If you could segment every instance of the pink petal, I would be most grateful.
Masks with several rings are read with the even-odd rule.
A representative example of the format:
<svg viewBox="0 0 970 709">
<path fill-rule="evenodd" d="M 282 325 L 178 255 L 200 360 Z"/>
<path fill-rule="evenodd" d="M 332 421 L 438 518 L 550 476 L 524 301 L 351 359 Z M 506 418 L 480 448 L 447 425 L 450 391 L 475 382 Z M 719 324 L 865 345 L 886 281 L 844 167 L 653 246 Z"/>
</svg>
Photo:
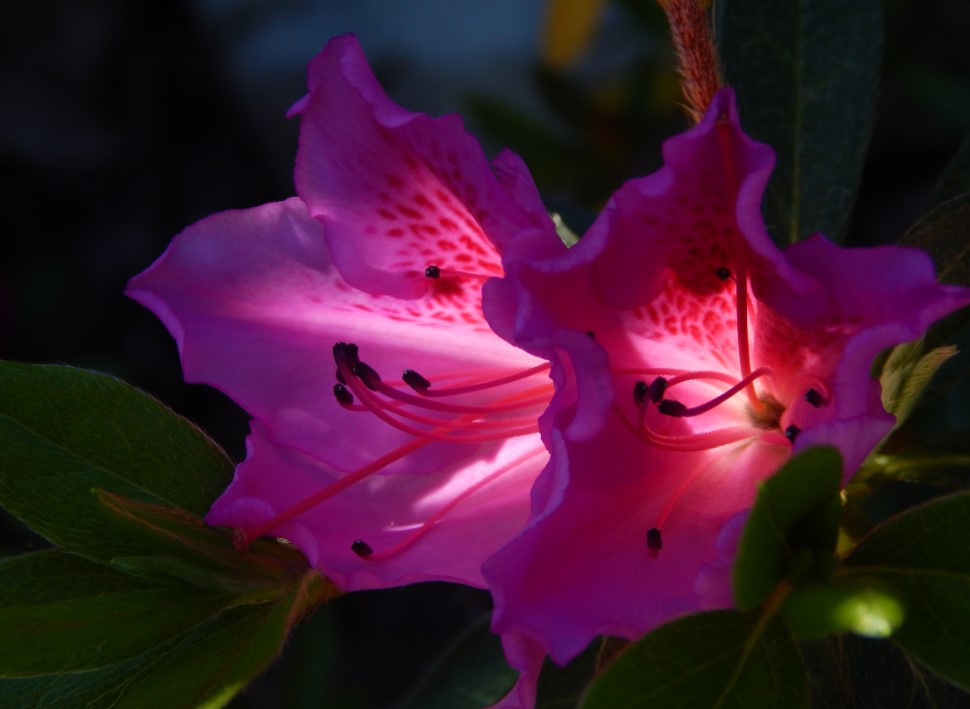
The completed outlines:
<svg viewBox="0 0 970 709">
<path fill-rule="evenodd" d="M 310 98 L 298 107 L 302 120 L 295 178 L 297 191 L 323 225 L 335 264 L 348 283 L 363 290 L 406 298 L 418 297 L 432 287 L 423 274 L 429 264 L 466 271 L 488 277 L 503 273 L 498 252 L 529 252 L 533 247 L 544 253 L 556 235 L 535 192 L 513 177 L 511 191 L 497 179 L 477 142 L 464 129 L 457 115 L 434 119 L 402 109 L 388 99 L 374 77 L 355 38 L 348 36 L 333 39 L 309 67 Z M 502 160 L 507 172 L 509 159 Z"/>
</svg>

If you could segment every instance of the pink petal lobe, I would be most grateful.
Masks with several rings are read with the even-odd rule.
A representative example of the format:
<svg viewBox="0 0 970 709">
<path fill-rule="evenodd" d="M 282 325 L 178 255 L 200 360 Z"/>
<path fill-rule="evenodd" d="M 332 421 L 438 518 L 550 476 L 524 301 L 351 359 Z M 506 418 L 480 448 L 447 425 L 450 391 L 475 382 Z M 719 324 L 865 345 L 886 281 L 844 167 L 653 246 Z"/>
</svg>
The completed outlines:
<svg viewBox="0 0 970 709">
<path fill-rule="evenodd" d="M 308 68 L 309 99 L 299 107 L 302 120 L 295 178 L 298 192 L 314 217 L 322 222 L 336 267 L 350 284 L 363 290 L 406 298 L 420 297 L 433 287 L 423 275 L 429 265 L 469 272 L 483 278 L 502 274 L 498 251 L 528 250 L 533 243 L 542 251 L 556 234 L 534 191 L 514 183 L 512 192 L 498 180 L 477 142 L 465 131 L 457 115 L 434 119 L 399 108 L 385 95 L 373 75 L 355 38 L 347 36 L 332 40 Z"/>
</svg>

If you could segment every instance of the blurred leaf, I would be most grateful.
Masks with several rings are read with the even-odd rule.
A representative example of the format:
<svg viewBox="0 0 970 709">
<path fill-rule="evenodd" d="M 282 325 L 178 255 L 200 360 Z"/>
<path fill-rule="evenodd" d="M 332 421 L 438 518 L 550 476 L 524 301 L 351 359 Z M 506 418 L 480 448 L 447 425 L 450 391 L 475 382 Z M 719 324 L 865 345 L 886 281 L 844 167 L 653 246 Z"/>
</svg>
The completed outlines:
<svg viewBox="0 0 970 709">
<path fill-rule="evenodd" d="M 905 594 L 907 611 L 906 620 L 893 638 L 902 648 L 935 671 L 968 690 L 970 684 L 970 607 L 967 603 L 970 592 L 970 546 L 967 542 L 967 522 L 970 518 L 970 492 L 942 497 L 890 519 L 864 538 L 839 569 L 840 577 L 865 576 L 885 580 Z"/>
<path fill-rule="evenodd" d="M 962 285 L 970 285 L 970 194 L 963 194 L 939 205 L 926 214 L 903 235 L 899 242 L 902 245 L 917 247 L 928 252 L 936 264 L 938 278 L 941 282 Z"/>
<path fill-rule="evenodd" d="M 927 212 L 931 211 L 936 207 L 955 198 L 963 195 L 970 194 L 970 133 L 964 139 L 957 151 L 951 159 L 927 206 Z"/>
<path fill-rule="evenodd" d="M 565 68 L 581 56 L 592 40 L 604 14 L 605 0 L 546 0 L 546 11 L 542 55 L 546 64 L 557 69 Z"/>
<path fill-rule="evenodd" d="M 895 429 L 906 421 L 935 374 L 943 364 L 957 354 L 957 348 L 953 346 L 938 347 L 925 354 L 922 340 L 902 344 L 893 349 L 886 362 L 879 377 L 881 388 L 881 396 L 884 409 L 896 417 Z"/>
<path fill-rule="evenodd" d="M 715 611 L 685 617 L 657 628 L 624 651 L 593 683 L 582 705 L 586 709 L 612 709 L 616 707 L 654 709 L 702 709 L 720 707 L 757 707 L 761 709 L 797 709 L 810 707 L 810 693 L 806 675 L 796 644 L 778 620 L 754 620 L 734 611 Z"/>
<path fill-rule="evenodd" d="M 800 579 L 821 576 L 829 569 L 838 534 L 838 526 L 841 509 L 839 494 L 842 472 L 841 456 L 835 448 L 820 447 L 809 449 L 785 463 L 776 474 L 759 485 L 759 492 L 744 529 L 733 569 L 733 590 L 736 606 L 741 610 L 751 610 L 767 600 L 779 583 L 796 575 Z"/>
<path fill-rule="evenodd" d="M 593 679 L 624 649 L 631 643 L 625 639 L 609 637 L 601 637 L 593 641 L 587 648 L 564 667 L 560 667 L 547 658 L 539 676 L 536 709 L 571 709 L 579 705 Z"/>
<path fill-rule="evenodd" d="M 232 464 L 222 451 L 194 426 L 142 392 L 108 376 L 65 367 L 16 364 L 0 362 L 0 450 L 5 451 L 0 463 L 0 505 L 63 549 L 101 560 L 138 551 L 112 527 L 90 490 L 100 488 L 135 499 L 181 507 L 201 516 L 231 479 Z"/>
<path fill-rule="evenodd" d="M 854 580 L 852 582 L 810 586 L 793 589 L 785 598 L 781 610 L 782 615 L 789 629 L 799 638 L 818 638 L 849 632 L 867 637 L 882 638 L 890 636 L 902 624 L 905 614 L 904 605 L 897 592 L 883 583 Z"/>
<path fill-rule="evenodd" d="M 820 641 L 801 642 L 799 647 L 812 679 L 812 706 L 821 709 L 957 709 L 970 707 L 970 698 L 954 686 L 918 665 L 891 642 L 847 634 Z"/>
<path fill-rule="evenodd" d="M 487 616 L 462 635 L 435 664 L 421 682 L 404 706 L 423 709 L 463 709 L 476 709 L 494 704 L 510 690 L 519 674 L 509 666 L 505 658 L 500 639 L 490 631 Z"/>
<path fill-rule="evenodd" d="M 812 2 L 766 2 L 762 0 L 717 0 L 716 7 L 716 34 L 727 83 L 737 89 L 741 121 L 747 133 L 773 147 L 778 160 L 765 197 L 765 220 L 778 244 L 794 243 L 820 231 L 833 240 L 842 240 L 855 198 L 871 130 L 882 43 L 880 0 L 816 0 Z"/>
</svg>

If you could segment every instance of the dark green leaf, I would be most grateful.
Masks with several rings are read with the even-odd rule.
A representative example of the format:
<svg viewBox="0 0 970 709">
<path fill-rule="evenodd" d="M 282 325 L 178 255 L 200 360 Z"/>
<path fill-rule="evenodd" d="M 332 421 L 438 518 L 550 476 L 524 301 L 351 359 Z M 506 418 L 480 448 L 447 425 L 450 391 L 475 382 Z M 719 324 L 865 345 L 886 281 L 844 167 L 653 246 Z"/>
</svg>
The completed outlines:
<svg viewBox="0 0 970 709">
<path fill-rule="evenodd" d="M 181 707 L 221 707 L 276 658 L 293 626 L 315 607 L 333 596 L 333 586 L 314 571 L 308 571 L 286 597 L 275 603 L 229 612 L 220 618 L 217 625 L 170 652 L 147 673 L 131 684 L 118 704 L 118 709 L 133 709 Z"/>
<path fill-rule="evenodd" d="M 416 689 L 405 706 L 417 709 L 431 709 L 439 707 L 443 709 L 477 709 L 494 704 L 512 688 L 518 675 L 506 662 L 499 637 L 490 632 L 488 617 L 470 628 L 438 661 Z"/>
<path fill-rule="evenodd" d="M 596 675 L 622 650 L 629 644 L 625 639 L 605 637 L 593 641 L 588 648 L 564 667 L 560 667 L 547 658 L 539 677 L 536 709 L 571 709 L 578 706 L 588 687 Z"/>
<path fill-rule="evenodd" d="M 307 612 L 330 597 L 333 588 L 311 570 L 278 602 L 230 609 L 207 620 L 179 636 L 117 663 L 90 670 L 25 678 L 11 678 L 0 670 L 0 693 L 5 705 L 41 709 L 100 709 L 106 706 L 169 709 L 173 707 L 220 707 L 273 660 L 291 627 Z"/>
<path fill-rule="evenodd" d="M 765 217 L 769 230 L 780 244 L 793 243 L 819 231 L 838 241 L 845 234 L 870 136 L 882 41 L 880 0 L 814 0 L 810 2 L 766 2 L 762 0 L 717 0 L 717 41 L 728 84 L 737 89 L 741 119 L 747 133 L 774 147 L 778 160 L 765 197 Z"/>
<path fill-rule="evenodd" d="M 959 196 L 970 193 L 970 134 L 968 134 L 954 155 L 934 192 L 927 206 L 928 211 Z"/>
<path fill-rule="evenodd" d="M 105 561 L 116 555 L 139 553 L 124 536 L 118 535 L 92 494 L 93 487 L 135 499 L 178 507 L 202 515 L 231 479 L 232 463 L 203 433 L 147 395 L 108 376 L 65 367 L 2 363 L 0 370 L 0 505 L 62 548 Z"/>
<path fill-rule="evenodd" d="M 966 542 L 967 522 L 970 518 L 970 492 L 942 497 L 908 511 L 879 526 L 860 543 L 847 558 L 841 570 L 842 576 L 865 576 L 877 579 L 882 578 L 904 593 L 906 601 L 906 619 L 892 640 L 936 672 L 970 690 L 970 618 L 970 545 Z"/>
<path fill-rule="evenodd" d="M 255 540 L 244 553 L 234 548 L 230 530 L 205 526 L 201 518 L 186 512 L 162 506 L 139 502 L 96 490 L 95 496 L 118 523 L 119 527 L 135 542 L 141 542 L 150 555 L 116 557 L 111 560 L 112 567 L 142 578 L 165 582 L 174 580 L 204 589 L 246 594 L 263 588 L 274 597 L 287 589 L 289 584 L 305 572 L 308 565 L 302 554 L 296 550 L 269 539 Z"/>
<path fill-rule="evenodd" d="M 796 709 L 809 707 L 810 695 L 806 674 L 796 645 L 779 620 L 757 621 L 734 611 L 716 611 L 684 617 L 660 627 L 627 649 L 594 681 L 582 705 L 586 709 L 642 708 L 647 709 L 707 709 L 720 708 Z"/>
<path fill-rule="evenodd" d="M 226 596 L 181 590 L 140 587 L 116 572 L 58 552 L 43 552 L 3 560 L 0 564 L 0 589 L 4 602 L 0 610 L 0 675 L 25 677 L 90 669 L 117 663 L 164 643 L 219 612 L 229 602 Z M 76 583 L 71 573 L 79 574 Z M 46 577 L 47 588 L 40 582 Z"/>
<path fill-rule="evenodd" d="M 733 588 L 735 603 L 740 610 L 750 610 L 763 603 L 782 580 L 801 580 L 823 576 L 829 567 L 837 538 L 840 510 L 839 490 L 843 467 L 839 453 L 834 448 L 820 447 L 810 449 L 790 460 L 772 477 L 762 483 L 745 527 L 733 569 Z"/>
<path fill-rule="evenodd" d="M 938 205 L 911 227 L 900 240 L 900 244 L 919 248 L 928 252 L 936 264 L 938 277 L 941 282 L 962 285 L 970 285 L 970 194 L 965 194 Z"/>
</svg>

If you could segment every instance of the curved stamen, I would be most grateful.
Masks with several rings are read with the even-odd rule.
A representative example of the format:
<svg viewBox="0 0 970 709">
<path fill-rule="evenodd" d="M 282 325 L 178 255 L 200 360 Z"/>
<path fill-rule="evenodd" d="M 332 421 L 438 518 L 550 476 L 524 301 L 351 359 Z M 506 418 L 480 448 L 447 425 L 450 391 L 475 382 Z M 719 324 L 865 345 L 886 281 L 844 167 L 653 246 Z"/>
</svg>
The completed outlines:
<svg viewBox="0 0 970 709">
<path fill-rule="evenodd" d="M 379 399 L 367 388 L 366 384 L 351 376 L 348 370 L 343 373 L 348 380 L 348 385 L 355 396 L 379 418 L 399 430 L 419 438 L 456 443 L 479 443 L 505 439 L 512 437 L 538 432 L 538 423 L 520 427 L 509 427 L 493 433 L 473 434 L 454 434 L 450 432 L 462 429 L 481 415 L 480 413 L 472 413 L 461 416 L 450 422 L 438 422 L 439 428 L 431 430 L 422 430 L 406 424 L 393 417 Z M 514 401 L 522 397 L 521 393 L 504 399 L 506 401 Z"/>
<path fill-rule="evenodd" d="M 443 277 L 460 278 L 470 278 L 483 281 L 501 274 L 495 274 L 487 275 L 435 265 L 428 265 L 425 270 L 424 273 L 427 278 L 436 279 Z"/>
<path fill-rule="evenodd" d="M 417 391 L 424 396 L 433 397 L 444 397 L 476 392 L 514 382 L 524 379 L 533 375 L 550 369 L 550 363 L 546 362 L 534 367 L 518 371 L 507 376 L 490 379 L 466 385 L 440 389 L 430 388 L 425 391 Z"/>
<path fill-rule="evenodd" d="M 476 492 L 531 459 L 546 452 L 544 447 L 538 447 L 520 456 L 497 470 L 468 487 L 438 510 L 425 521 L 418 528 L 399 543 L 383 551 L 367 555 L 366 560 L 371 561 L 382 560 L 397 554 L 413 544 L 423 536 L 455 507 Z"/>
<path fill-rule="evenodd" d="M 396 401 L 427 409 L 457 413 L 479 413 L 483 414 L 509 412 L 523 409 L 529 406 L 547 402 L 551 396 L 536 397 L 534 400 L 504 405 L 463 405 L 436 401 L 427 396 L 417 396 L 405 393 L 388 385 L 381 383 L 375 390 Z M 552 384 L 542 386 L 529 389 L 543 392 L 551 390 Z"/>
<path fill-rule="evenodd" d="M 664 400 L 660 402 L 658 408 L 661 413 L 676 417 L 690 417 L 699 415 L 711 410 L 734 396 L 756 379 L 774 372 L 768 367 L 762 367 L 752 373 L 718 396 L 703 404 L 689 408 L 677 400 Z"/>
<path fill-rule="evenodd" d="M 749 426 L 739 426 L 702 432 L 681 436 L 670 436 L 658 433 L 650 429 L 643 423 L 639 425 L 630 420 L 628 416 L 615 403 L 612 408 L 613 412 L 632 433 L 646 442 L 660 449 L 678 452 L 697 452 L 725 446 L 754 436 L 756 432 Z"/>
</svg>

